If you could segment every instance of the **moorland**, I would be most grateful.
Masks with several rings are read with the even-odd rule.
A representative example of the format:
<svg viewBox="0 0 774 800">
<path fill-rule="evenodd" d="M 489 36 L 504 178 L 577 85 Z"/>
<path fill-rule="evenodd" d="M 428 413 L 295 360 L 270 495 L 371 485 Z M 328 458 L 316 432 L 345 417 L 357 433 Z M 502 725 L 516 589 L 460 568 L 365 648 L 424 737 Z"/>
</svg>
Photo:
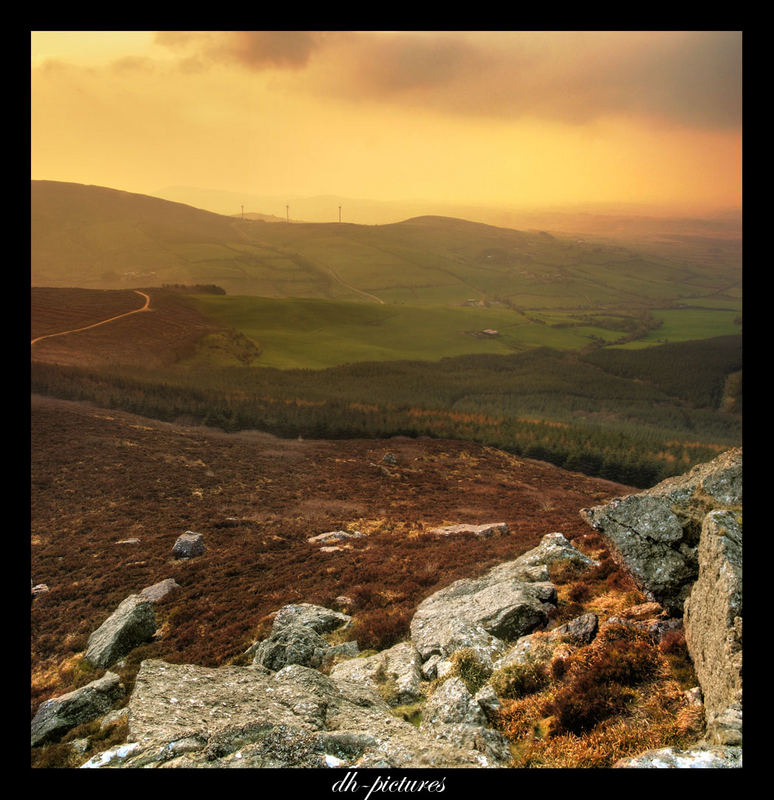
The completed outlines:
<svg viewBox="0 0 774 800">
<path fill-rule="evenodd" d="M 115 667 L 129 691 L 143 658 L 216 666 L 243 663 L 245 647 L 268 632 L 274 611 L 292 601 L 335 605 L 346 595 L 361 648 L 382 649 L 402 639 L 419 601 L 457 578 L 473 576 L 534 546 L 549 531 L 560 531 L 601 563 L 590 575 L 553 575 L 561 597 L 552 625 L 589 610 L 604 617 L 645 599 L 610 557 L 600 536 L 579 519 L 578 509 L 655 484 L 741 442 L 741 239 L 727 229 L 670 228 L 661 235 L 610 237 L 503 228 L 456 219 L 426 216 L 388 225 L 294 223 L 229 217 L 154 198 L 96 187 L 33 181 L 32 200 L 31 380 L 32 400 L 32 578 L 49 588 L 32 603 L 32 714 L 44 699 L 86 684 L 97 675 L 81 658 L 88 636 L 127 594 L 172 576 L 180 586 L 175 596 L 158 607 L 159 634 Z M 625 751 L 675 737 L 669 710 L 618 726 L 608 738 L 519 755 L 521 765 L 607 766 Z M 453 547 L 428 531 L 439 524 L 506 521 L 508 534 Z M 87 734 L 96 748 L 110 740 L 93 725 L 33 753 L 34 766 L 74 766 L 72 742 Z M 663 655 L 671 699 L 696 683 L 680 642 Z M 182 563 L 170 557 L 175 538 L 185 530 L 203 531 L 209 544 L 206 556 Z M 322 553 L 306 539 L 337 528 L 365 533 L 339 552 Z"/>
</svg>

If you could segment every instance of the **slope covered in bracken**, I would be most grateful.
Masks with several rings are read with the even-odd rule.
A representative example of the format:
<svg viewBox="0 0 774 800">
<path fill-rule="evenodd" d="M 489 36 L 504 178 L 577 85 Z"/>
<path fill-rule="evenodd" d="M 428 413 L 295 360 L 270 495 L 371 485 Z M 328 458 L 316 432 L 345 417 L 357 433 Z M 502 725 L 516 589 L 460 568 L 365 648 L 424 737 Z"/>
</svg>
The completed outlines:
<svg viewBox="0 0 774 800">
<path fill-rule="evenodd" d="M 361 648 L 384 648 L 406 636 L 411 617 L 421 599 L 459 578 L 478 574 L 535 546 L 546 533 L 558 531 L 587 551 L 603 552 L 601 540 L 579 517 L 579 509 L 631 491 L 626 487 L 472 443 L 427 438 L 321 441 L 282 440 L 254 430 L 230 434 L 141 418 L 128 413 L 32 395 L 31 402 L 31 578 L 50 587 L 33 601 L 31 613 L 32 714 L 42 701 L 93 680 L 80 658 L 89 636 L 125 597 L 166 578 L 174 578 L 181 588 L 158 607 L 159 632 L 153 641 L 138 648 L 116 669 L 130 686 L 141 659 L 152 658 L 211 666 L 230 664 L 267 630 L 268 615 L 292 601 L 340 606 L 345 595 Z M 471 535 L 444 538 L 428 532 L 437 525 L 463 523 L 506 522 L 510 532 L 482 540 Z M 174 561 L 171 550 L 178 536 L 189 529 L 204 534 L 207 553 L 189 561 Z M 365 533 L 339 550 L 325 552 L 306 539 L 339 528 Z M 634 588 L 613 569 L 606 580 L 620 591 Z M 572 599 L 559 604 L 558 614 L 572 614 Z"/>
</svg>

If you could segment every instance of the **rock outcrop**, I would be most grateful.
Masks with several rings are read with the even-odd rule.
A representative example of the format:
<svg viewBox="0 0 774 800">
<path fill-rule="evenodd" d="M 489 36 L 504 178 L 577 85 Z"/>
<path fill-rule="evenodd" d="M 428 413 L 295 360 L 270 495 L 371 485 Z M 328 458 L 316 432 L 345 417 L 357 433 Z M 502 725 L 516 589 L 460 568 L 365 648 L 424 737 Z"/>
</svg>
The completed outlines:
<svg viewBox="0 0 774 800">
<path fill-rule="evenodd" d="M 697 551 L 704 517 L 712 510 L 740 510 L 742 503 L 742 448 L 737 448 L 722 454 L 712 461 L 695 467 L 684 475 L 668 479 L 646 491 L 616 499 L 604 505 L 580 510 L 581 516 L 609 540 L 615 558 L 632 576 L 638 586 L 650 599 L 659 603 L 671 613 L 681 615 L 684 602 L 698 576 L 699 569 Z"/>
<path fill-rule="evenodd" d="M 684 620 L 686 641 L 704 697 L 708 741 L 714 744 L 727 745 L 741 745 L 742 657 L 742 529 L 734 513 L 720 511 L 708 513 L 702 530 L 698 553 L 699 575 L 686 602 Z"/>
<path fill-rule="evenodd" d="M 480 578 L 459 580 L 427 598 L 420 604 L 411 622 L 411 638 L 425 661 L 436 655 L 444 660 L 457 650 L 471 648 L 490 660 L 504 648 L 506 640 L 515 640 L 547 624 L 549 612 L 556 604 L 556 588 L 550 583 L 546 564 L 560 560 L 575 559 L 584 564 L 592 561 L 575 549 L 561 534 L 553 533 L 545 536 L 539 545 L 513 561 L 498 565 Z"/>
<path fill-rule="evenodd" d="M 293 767 L 422 768 L 495 766 L 485 753 L 428 735 L 390 713 L 387 704 L 372 687 L 344 679 L 335 680 L 313 669 L 293 664 L 269 675 L 253 667 L 223 667 L 215 669 L 147 660 L 141 666 L 129 704 L 129 744 L 96 757 L 88 766 L 163 767 L 243 767 L 262 768 Z"/>
<path fill-rule="evenodd" d="M 89 637 L 85 657 L 93 666 L 105 668 L 129 653 L 133 649 L 151 638 L 156 630 L 156 620 L 151 600 L 136 594 L 126 598 L 109 618 Z"/>
<path fill-rule="evenodd" d="M 41 704 L 31 723 L 31 746 L 36 746 L 58 738 L 71 729 L 81 724 L 103 716 L 110 710 L 114 703 L 124 695 L 124 687 L 117 675 L 107 672 L 104 676 L 78 689 L 55 698 L 50 699 Z"/>
</svg>

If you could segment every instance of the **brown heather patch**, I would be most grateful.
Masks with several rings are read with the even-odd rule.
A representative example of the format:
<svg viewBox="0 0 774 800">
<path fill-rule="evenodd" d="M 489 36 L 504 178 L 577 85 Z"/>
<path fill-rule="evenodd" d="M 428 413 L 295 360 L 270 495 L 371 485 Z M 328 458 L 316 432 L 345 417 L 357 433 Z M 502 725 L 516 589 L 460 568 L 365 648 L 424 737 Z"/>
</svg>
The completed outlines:
<svg viewBox="0 0 774 800">
<path fill-rule="evenodd" d="M 627 487 L 566 472 L 549 465 L 467 442 L 400 437 L 385 440 L 287 441 L 256 432 L 230 434 L 140 418 L 124 412 L 32 396 L 31 441 L 31 535 L 37 543 L 31 550 L 31 578 L 51 590 L 34 601 L 31 611 L 32 712 L 44 700 L 75 688 L 75 660 L 91 634 L 126 596 L 172 576 L 182 588 L 155 609 L 162 637 L 133 651 L 120 675 L 130 684 L 142 657 L 219 667 L 238 658 L 253 641 L 266 635 L 268 617 L 286 603 L 307 602 L 333 607 L 337 595 L 350 595 L 362 645 L 379 646 L 406 636 L 411 615 L 424 597 L 460 578 L 474 576 L 535 546 L 545 534 L 558 530 L 588 553 L 602 545 L 578 515 L 579 508 L 632 491 Z M 479 523 L 507 522 L 511 533 L 486 539 L 434 537 L 424 531 L 448 522 Z M 336 529 L 360 529 L 367 536 L 351 540 L 350 549 L 324 554 L 306 539 Z M 207 549 L 205 555 L 182 563 L 171 558 L 175 538 L 188 529 L 203 533 Z M 399 461 L 392 478 L 373 468 L 389 452 Z M 555 508 L 546 512 L 535 499 L 550 497 Z M 136 544 L 115 544 L 133 535 L 141 540 Z M 134 441 L 136 447 L 115 447 L 120 440 Z"/>
<path fill-rule="evenodd" d="M 608 629 L 590 645 L 579 650 L 571 656 L 569 669 L 540 692 L 513 700 L 504 700 L 497 725 L 511 743 L 514 767 L 570 768 L 611 767 L 617 760 L 652 748 L 688 746 L 699 739 L 703 731 L 703 710 L 689 705 L 678 682 L 656 646 L 634 632 Z M 575 703 L 577 713 L 599 712 L 599 719 L 589 727 L 568 731 L 562 721 L 562 712 L 568 703 Z"/>
</svg>

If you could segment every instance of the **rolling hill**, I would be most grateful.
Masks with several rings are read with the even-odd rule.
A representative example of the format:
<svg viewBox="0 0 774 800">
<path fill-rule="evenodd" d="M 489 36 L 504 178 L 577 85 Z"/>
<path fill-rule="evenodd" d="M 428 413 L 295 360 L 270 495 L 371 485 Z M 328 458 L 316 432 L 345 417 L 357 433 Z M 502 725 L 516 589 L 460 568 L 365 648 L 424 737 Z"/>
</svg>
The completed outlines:
<svg viewBox="0 0 774 800">
<path fill-rule="evenodd" d="M 392 224 L 367 226 L 342 223 L 286 223 L 228 217 L 156 198 L 100 187 L 49 181 L 31 181 L 31 277 L 33 286 L 100 288 L 131 288 L 172 283 L 217 284 L 231 294 L 280 298 L 291 297 L 348 300 L 378 304 L 450 305 L 495 303 L 518 310 L 546 314 L 605 309 L 623 313 L 682 305 L 738 312 L 741 302 L 741 272 L 738 239 L 698 239 L 690 249 L 660 251 L 651 244 L 642 252 L 624 245 L 538 231 L 527 232 L 445 217 L 423 216 Z"/>
</svg>

